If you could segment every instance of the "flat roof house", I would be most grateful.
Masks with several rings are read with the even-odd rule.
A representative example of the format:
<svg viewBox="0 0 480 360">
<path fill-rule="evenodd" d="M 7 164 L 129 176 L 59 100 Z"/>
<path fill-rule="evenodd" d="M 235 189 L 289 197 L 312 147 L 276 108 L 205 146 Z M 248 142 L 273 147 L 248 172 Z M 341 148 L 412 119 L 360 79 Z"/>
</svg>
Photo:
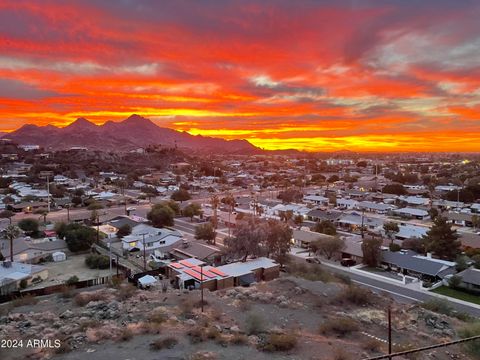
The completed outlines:
<svg viewBox="0 0 480 360">
<path fill-rule="evenodd" d="M 400 209 L 393 210 L 394 213 L 400 216 L 404 217 L 417 219 L 422 220 L 428 219 L 430 217 L 428 212 L 426 210 L 414 208 L 405 207 Z"/>
<path fill-rule="evenodd" d="M 31 284 L 33 279 L 38 278 L 45 281 L 48 277 L 48 269 L 43 266 L 27 264 L 17 262 L 3 261 L 0 265 L 0 295 L 6 295 L 19 289 L 20 283 L 22 280 L 26 280 L 28 285 Z"/>
</svg>

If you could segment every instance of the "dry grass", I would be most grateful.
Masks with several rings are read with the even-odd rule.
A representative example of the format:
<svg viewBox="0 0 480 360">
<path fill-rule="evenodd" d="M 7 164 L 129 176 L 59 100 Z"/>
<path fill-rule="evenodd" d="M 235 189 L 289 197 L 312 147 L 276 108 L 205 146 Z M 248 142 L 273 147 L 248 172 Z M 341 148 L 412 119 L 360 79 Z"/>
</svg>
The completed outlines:
<svg viewBox="0 0 480 360">
<path fill-rule="evenodd" d="M 165 349 L 171 349 L 177 345 L 178 344 L 178 340 L 174 337 L 168 336 L 170 337 L 166 337 L 158 339 L 150 343 L 150 349 L 153 350 L 157 351 Z"/>
<path fill-rule="evenodd" d="M 263 348 L 264 351 L 272 352 L 283 351 L 289 351 L 293 349 L 297 346 L 298 341 L 296 336 L 292 334 L 270 334 Z"/>
<path fill-rule="evenodd" d="M 367 351 L 372 352 L 378 352 L 382 347 L 382 343 L 376 339 L 370 338 L 369 339 L 363 342 L 362 343 L 362 348 Z"/>
<path fill-rule="evenodd" d="M 344 350 L 340 348 L 338 348 L 334 351 L 332 360 L 350 360 L 351 358 L 349 354 Z"/>
<path fill-rule="evenodd" d="M 358 331 L 359 327 L 356 321 L 352 319 L 348 318 L 330 318 L 320 325 L 319 330 L 320 334 L 329 336 L 333 335 L 343 337 L 353 332 Z"/>
<path fill-rule="evenodd" d="M 96 328 L 100 326 L 102 326 L 101 325 L 100 321 L 91 319 L 93 320 L 88 320 L 82 321 L 79 325 L 80 332 L 81 331 L 85 331 L 89 328 Z"/>
<path fill-rule="evenodd" d="M 128 328 L 123 328 L 121 331 L 119 336 L 117 340 L 120 341 L 128 341 L 132 339 L 134 334 L 132 330 Z"/>
<path fill-rule="evenodd" d="M 265 322 L 264 318 L 259 314 L 252 312 L 248 314 L 245 321 L 245 325 L 246 331 L 248 335 L 256 335 L 265 332 L 266 329 Z"/>
<path fill-rule="evenodd" d="M 368 290 L 353 285 L 349 285 L 336 296 L 331 303 L 334 304 L 340 304 L 349 303 L 356 306 L 364 306 L 372 304 L 374 300 L 372 293 Z"/>
<path fill-rule="evenodd" d="M 230 339 L 230 343 L 234 345 L 244 345 L 248 343 L 248 338 L 246 335 L 240 334 L 234 334 Z"/>
<path fill-rule="evenodd" d="M 29 306 L 34 305 L 38 303 L 38 299 L 36 297 L 27 294 L 27 295 L 22 296 L 15 299 L 10 302 L 10 306 L 13 308 L 24 306 Z"/>
<path fill-rule="evenodd" d="M 137 293 L 137 288 L 133 285 L 129 283 L 125 284 L 122 284 L 117 287 L 118 289 L 116 296 L 118 301 L 123 301 L 131 297 Z"/>
<path fill-rule="evenodd" d="M 86 306 L 89 302 L 96 301 L 104 301 L 108 300 L 108 295 L 104 293 L 98 292 L 84 292 L 77 294 L 74 298 L 74 302 L 77 306 L 81 307 Z"/>
</svg>

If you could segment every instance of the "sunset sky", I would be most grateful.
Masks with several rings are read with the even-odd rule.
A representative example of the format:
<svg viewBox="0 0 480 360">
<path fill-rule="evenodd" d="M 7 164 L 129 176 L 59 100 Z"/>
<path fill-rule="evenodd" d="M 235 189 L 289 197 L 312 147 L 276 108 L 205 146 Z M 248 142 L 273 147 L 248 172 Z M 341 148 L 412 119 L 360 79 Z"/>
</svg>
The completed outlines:
<svg viewBox="0 0 480 360">
<path fill-rule="evenodd" d="M 0 131 L 12 131 L 25 124 L 65 126 L 80 116 L 99 124 L 109 120 L 120 121 L 135 113 L 145 116 L 159 125 L 198 134 L 228 138 L 245 138 L 255 145 L 269 149 L 297 148 L 312 151 L 348 150 L 383 151 L 480 151 L 480 1 L 451 0 L 347 1 L 247 1 L 138 1 L 38 1 L 0 0 Z"/>
</svg>

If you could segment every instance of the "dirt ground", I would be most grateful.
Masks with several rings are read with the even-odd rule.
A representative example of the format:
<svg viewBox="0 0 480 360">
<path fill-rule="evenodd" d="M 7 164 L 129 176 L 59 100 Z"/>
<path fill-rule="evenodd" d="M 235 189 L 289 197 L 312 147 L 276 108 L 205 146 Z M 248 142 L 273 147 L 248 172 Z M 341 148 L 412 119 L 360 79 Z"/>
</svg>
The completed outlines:
<svg viewBox="0 0 480 360">
<path fill-rule="evenodd" d="M 109 275 L 109 269 L 102 270 L 98 269 L 89 269 L 85 264 L 85 259 L 89 254 L 82 254 L 80 255 L 72 255 L 67 257 L 66 261 L 60 262 L 49 262 L 42 265 L 48 269 L 49 273 L 47 280 L 35 286 L 36 287 L 42 287 L 64 283 L 72 276 L 77 276 L 80 281 L 85 280 L 92 279 Z M 111 270 L 115 273 L 115 269 Z"/>
<path fill-rule="evenodd" d="M 391 299 L 369 293 L 370 303 L 362 305 L 354 304 L 349 300 L 341 297 L 349 286 L 338 282 L 324 283 L 290 276 L 244 288 L 236 288 L 213 292 L 205 291 L 206 306 L 203 315 L 199 306 L 200 294 L 198 290 L 187 292 L 171 289 L 165 293 L 160 290 L 141 291 L 124 286 L 62 296 L 54 295 L 42 299 L 36 303 L 3 310 L 4 315 L 0 317 L 0 338 L 21 339 L 43 338 L 62 339 L 62 349 L 0 349 L 0 358 L 7 360 L 32 359 L 88 360 L 103 359 L 133 360 L 148 359 L 286 359 L 345 360 L 363 359 L 386 352 L 386 308 Z M 406 306 L 392 302 L 393 316 L 393 338 L 397 349 L 416 347 L 454 338 L 456 329 L 463 324 L 458 320 L 431 313 L 417 306 Z M 415 359 L 469 359 L 458 346 L 447 349 L 435 350 L 424 353 Z M 292 335 L 296 340 L 296 345 L 284 351 L 267 351 L 265 345 L 273 335 Z M 150 344 L 156 340 L 173 337 L 178 343 L 171 348 L 152 350 Z M 344 333 L 324 330 L 326 325 L 344 321 L 355 326 Z M 252 333 L 251 318 L 256 318 L 256 331 Z M 234 337 L 243 339 L 239 345 L 233 342 Z"/>
</svg>

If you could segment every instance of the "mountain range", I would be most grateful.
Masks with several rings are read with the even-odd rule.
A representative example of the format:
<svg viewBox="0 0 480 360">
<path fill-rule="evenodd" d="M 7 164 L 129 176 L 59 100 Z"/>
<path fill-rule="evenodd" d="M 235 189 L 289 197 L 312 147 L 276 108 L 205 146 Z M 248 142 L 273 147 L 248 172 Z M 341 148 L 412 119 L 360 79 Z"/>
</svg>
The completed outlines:
<svg viewBox="0 0 480 360">
<path fill-rule="evenodd" d="M 92 150 L 113 151 L 128 151 L 153 145 L 182 148 L 203 151 L 216 151 L 220 150 L 224 153 L 240 153 L 245 154 L 261 152 L 261 150 L 245 140 L 227 140 L 219 138 L 207 137 L 199 135 L 195 136 L 188 133 L 158 126 L 148 119 L 135 114 L 120 122 L 109 121 L 101 125 L 97 125 L 84 118 L 79 118 L 68 126 L 61 128 L 52 125 L 42 126 L 27 124 L 15 131 L 1 136 L 21 145 L 37 145 L 50 150 L 64 150 L 76 146 L 85 147 Z"/>
</svg>

